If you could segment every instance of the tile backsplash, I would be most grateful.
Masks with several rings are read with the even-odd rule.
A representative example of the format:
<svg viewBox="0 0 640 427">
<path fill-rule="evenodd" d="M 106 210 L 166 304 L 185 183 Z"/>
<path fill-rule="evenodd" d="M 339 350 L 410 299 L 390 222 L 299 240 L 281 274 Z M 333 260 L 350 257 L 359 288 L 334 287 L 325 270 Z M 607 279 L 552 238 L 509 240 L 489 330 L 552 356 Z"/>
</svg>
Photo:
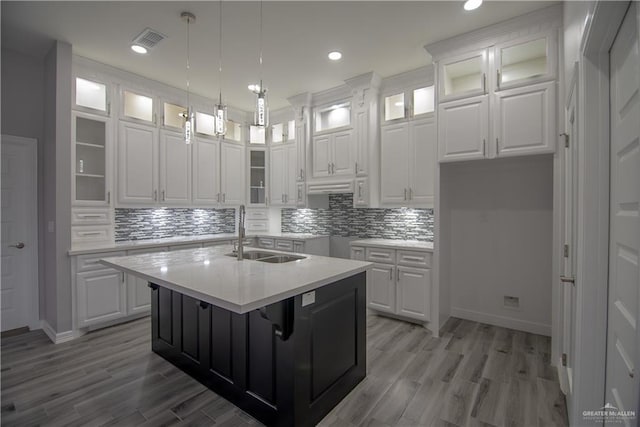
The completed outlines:
<svg viewBox="0 0 640 427">
<path fill-rule="evenodd" d="M 181 208 L 141 208 L 131 209 L 117 208 L 115 212 L 115 241 L 150 239 L 178 236 L 230 233 L 235 233 L 235 209 L 203 209 Z"/>
<path fill-rule="evenodd" d="M 433 241 L 433 209 L 396 208 L 392 209 L 371 209 L 353 208 L 353 194 L 331 194 L 329 198 L 329 209 L 282 209 L 282 232 L 292 232 L 326 234 L 334 236 L 349 237 L 401 239 L 410 240 Z"/>
</svg>

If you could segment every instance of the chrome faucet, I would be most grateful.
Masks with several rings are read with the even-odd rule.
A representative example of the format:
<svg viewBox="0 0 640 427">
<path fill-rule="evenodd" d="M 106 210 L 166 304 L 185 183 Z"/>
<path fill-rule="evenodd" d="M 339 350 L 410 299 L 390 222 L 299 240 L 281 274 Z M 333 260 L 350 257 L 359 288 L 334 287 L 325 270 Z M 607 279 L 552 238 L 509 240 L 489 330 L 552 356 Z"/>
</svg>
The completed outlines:
<svg viewBox="0 0 640 427">
<path fill-rule="evenodd" d="M 238 236 L 237 257 L 238 260 L 243 260 L 243 241 L 245 237 L 245 216 L 246 214 L 244 205 L 240 205 L 239 210 Z"/>
</svg>

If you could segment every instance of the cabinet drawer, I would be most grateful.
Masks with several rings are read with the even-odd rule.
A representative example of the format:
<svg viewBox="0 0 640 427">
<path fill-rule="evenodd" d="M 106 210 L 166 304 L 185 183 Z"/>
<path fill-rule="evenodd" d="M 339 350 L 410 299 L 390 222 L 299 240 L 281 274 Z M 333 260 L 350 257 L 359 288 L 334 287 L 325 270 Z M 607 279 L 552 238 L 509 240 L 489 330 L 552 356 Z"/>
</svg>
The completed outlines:
<svg viewBox="0 0 640 427">
<path fill-rule="evenodd" d="M 113 241 L 113 233 L 112 226 L 108 225 L 98 225 L 94 226 L 71 226 L 72 242 L 74 244 L 78 244 L 82 245 L 87 244 L 108 243 Z"/>
<path fill-rule="evenodd" d="M 367 261 L 383 263 L 395 263 L 395 250 L 391 249 L 377 248 L 366 248 L 366 259 Z"/>
<path fill-rule="evenodd" d="M 261 248 L 272 248 L 272 250 L 275 246 L 275 244 L 274 239 L 268 238 L 258 238 L 258 246 Z"/>
<path fill-rule="evenodd" d="M 104 225 L 111 224 L 111 210 L 108 208 L 73 208 L 72 210 L 71 225 Z"/>
<path fill-rule="evenodd" d="M 268 214 L 266 211 L 260 210 L 247 210 L 246 213 L 246 219 L 247 221 L 252 220 L 260 220 L 267 221 L 268 219 Z"/>
<path fill-rule="evenodd" d="M 110 257 L 125 256 L 126 254 L 123 250 L 118 252 L 107 252 L 91 254 L 81 255 L 77 256 L 76 268 L 76 272 L 78 273 L 87 271 L 100 270 L 107 268 L 106 266 L 98 262 L 100 259 Z"/>
<path fill-rule="evenodd" d="M 364 261 L 365 259 L 365 249 L 362 247 L 352 247 L 351 250 L 351 254 L 350 258 L 354 260 L 359 260 Z"/>
<path fill-rule="evenodd" d="M 275 248 L 279 250 L 288 251 L 293 251 L 293 241 L 289 240 L 279 240 L 279 239 L 275 241 Z"/>
<path fill-rule="evenodd" d="M 242 240 L 244 246 L 254 246 L 255 244 L 255 238 L 251 237 L 247 237 L 249 238 L 244 238 L 243 241 Z M 236 239 L 232 241 L 229 243 L 237 246 L 238 240 Z"/>
<path fill-rule="evenodd" d="M 247 232 L 264 232 L 268 231 L 268 221 L 260 220 L 247 220 L 245 223 L 245 228 Z"/>
<path fill-rule="evenodd" d="M 397 250 L 397 261 L 398 265 L 408 266 L 412 267 L 431 268 L 432 260 L 432 254 L 428 252 L 413 251 L 405 250 Z"/>
</svg>

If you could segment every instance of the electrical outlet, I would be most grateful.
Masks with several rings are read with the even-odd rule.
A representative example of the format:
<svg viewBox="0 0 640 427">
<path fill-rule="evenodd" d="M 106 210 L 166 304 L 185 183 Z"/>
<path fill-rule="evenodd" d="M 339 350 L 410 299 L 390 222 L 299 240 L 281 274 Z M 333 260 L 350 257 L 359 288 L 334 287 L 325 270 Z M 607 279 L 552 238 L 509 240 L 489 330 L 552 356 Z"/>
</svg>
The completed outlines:
<svg viewBox="0 0 640 427">
<path fill-rule="evenodd" d="M 504 296 L 504 307 L 506 308 L 518 310 L 520 309 L 519 301 L 519 297 L 509 296 Z"/>
</svg>

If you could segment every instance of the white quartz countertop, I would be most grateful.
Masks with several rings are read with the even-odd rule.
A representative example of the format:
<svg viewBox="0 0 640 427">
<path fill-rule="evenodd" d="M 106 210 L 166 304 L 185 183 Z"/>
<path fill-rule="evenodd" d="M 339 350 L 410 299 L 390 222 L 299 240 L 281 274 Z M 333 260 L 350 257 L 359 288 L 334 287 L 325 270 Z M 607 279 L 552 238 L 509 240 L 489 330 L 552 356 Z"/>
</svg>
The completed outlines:
<svg viewBox="0 0 640 427">
<path fill-rule="evenodd" d="M 370 239 L 365 239 L 355 240 L 350 242 L 350 246 L 359 246 L 382 247 L 397 249 L 408 249 L 413 250 L 434 252 L 433 242 L 418 241 L 412 240 L 404 240 L 386 239 L 372 238 Z"/>
<path fill-rule="evenodd" d="M 108 266 L 137 276 L 151 282 L 223 308 L 242 314 L 250 311 L 323 286 L 367 270 L 373 265 L 367 262 L 303 254 L 306 258 L 288 263 L 276 264 L 247 260 L 239 261 L 233 257 L 225 256 L 233 250 L 229 244 L 212 247 L 118 257 L 104 258 L 99 261 Z M 263 252 L 283 253 L 277 251 L 258 249 Z M 253 248 L 245 248 L 245 251 L 258 250 Z"/>
<path fill-rule="evenodd" d="M 76 246 L 69 251 L 69 255 L 76 255 L 105 252 L 148 248 L 195 243 L 193 244 L 237 239 L 237 233 L 227 233 L 223 234 L 214 234 L 194 236 L 178 236 L 165 238 L 124 241 L 102 245 L 80 246 Z M 250 238 L 255 237 L 278 238 L 303 241 L 321 238 L 326 238 L 329 236 L 300 233 L 287 233 L 276 232 L 270 233 L 248 234 L 246 237 Z"/>
</svg>

